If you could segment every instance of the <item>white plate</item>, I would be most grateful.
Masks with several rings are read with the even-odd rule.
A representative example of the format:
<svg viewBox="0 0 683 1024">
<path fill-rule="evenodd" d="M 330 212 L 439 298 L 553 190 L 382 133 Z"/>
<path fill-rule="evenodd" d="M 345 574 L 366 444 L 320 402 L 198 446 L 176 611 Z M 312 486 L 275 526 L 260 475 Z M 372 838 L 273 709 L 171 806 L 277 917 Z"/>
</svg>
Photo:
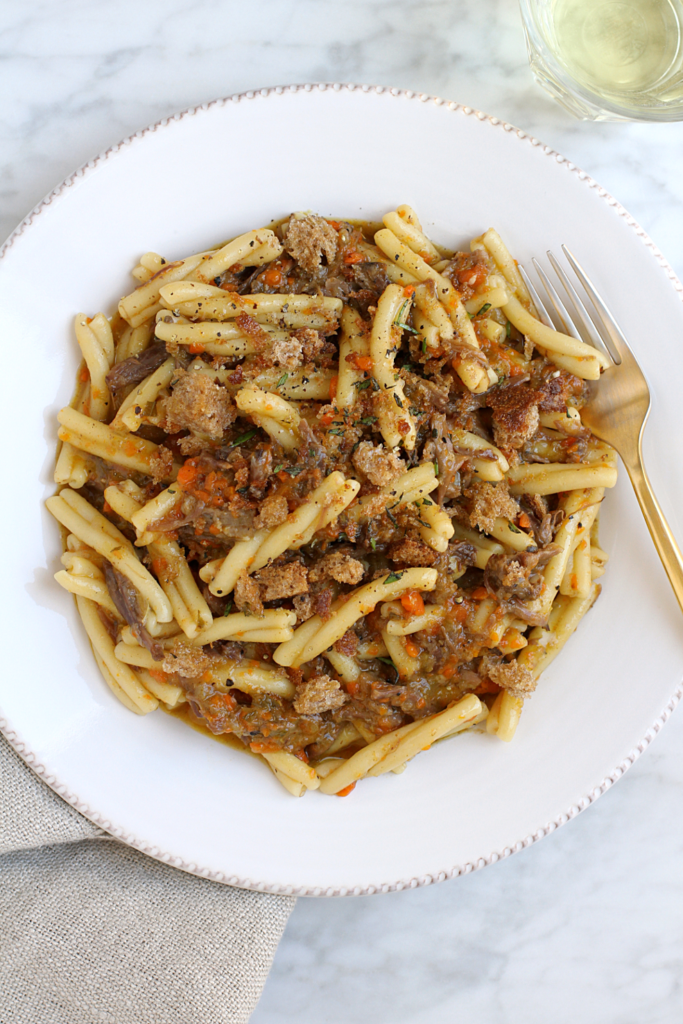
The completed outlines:
<svg viewBox="0 0 683 1024">
<path fill-rule="evenodd" d="M 0 690 L 4 732 L 27 761 L 80 811 L 131 845 L 191 872 L 249 888 L 313 894 L 363 893 L 423 884 L 487 864 L 547 834 L 601 794 L 641 752 L 679 699 L 683 646 L 680 616 L 624 475 L 605 503 L 602 539 L 612 557 L 601 598 L 526 706 L 517 737 L 510 746 L 481 735 L 463 736 L 417 758 L 404 774 L 365 781 L 346 800 L 310 795 L 298 802 L 281 790 L 261 763 L 200 735 L 161 713 L 137 719 L 114 700 L 100 678 L 71 599 L 51 580 L 61 554 L 57 527 L 42 505 L 51 492 L 57 410 L 69 400 L 78 355 L 71 328 L 75 312 L 110 311 L 132 284 L 127 272 L 149 248 L 175 259 L 297 209 L 373 220 L 403 201 L 415 205 L 430 235 L 453 248 L 494 224 L 521 262 L 565 241 L 583 261 L 621 320 L 652 385 L 654 407 L 645 450 L 652 479 L 674 530 L 681 536 L 683 433 L 680 429 L 683 334 L 682 287 L 642 231 L 600 187 L 556 154 L 503 123 L 454 104 L 380 89 L 308 86 L 240 96 L 191 111 L 139 133 L 72 176 L 25 221 L 10 240 L 0 266 L 0 309 L 4 338 L 2 389 L 5 497 L 2 505 L 5 665 Z"/>
</svg>

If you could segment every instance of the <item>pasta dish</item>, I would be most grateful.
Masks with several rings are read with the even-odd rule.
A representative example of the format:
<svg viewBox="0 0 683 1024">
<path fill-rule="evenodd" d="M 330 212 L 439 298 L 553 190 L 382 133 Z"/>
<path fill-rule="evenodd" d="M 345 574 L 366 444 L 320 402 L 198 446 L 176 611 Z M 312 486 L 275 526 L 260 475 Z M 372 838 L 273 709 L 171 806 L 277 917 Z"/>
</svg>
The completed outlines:
<svg viewBox="0 0 683 1024">
<path fill-rule="evenodd" d="M 469 251 L 451 252 L 429 240 L 412 208 L 402 205 L 371 226 L 300 212 L 269 228 L 252 230 L 215 249 L 172 262 L 150 251 L 132 271 L 138 283 L 112 316 L 78 314 L 74 328 L 83 358 L 72 403 L 59 413 L 58 493 L 46 503 L 66 532 L 59 581 L 74 597 L 103 679 L 123 704 L 138 715 L 161 708 L 234 740 L 263 759 L 288 792 L 347 795 L 361 777 L 402 772 L 407 762 L 436 741 L 471 728 L 511 741 L 526 699 L 596 598 L 607 558 L 598 541 L 598 514 L 604 491 L 616 483 L 616 455 L 581 424 L 588 381 L 597 380 L 607 362 L 596 349 L 541 322 L 515 260 L 493 228 L 472 241 Z"/>
</svg>

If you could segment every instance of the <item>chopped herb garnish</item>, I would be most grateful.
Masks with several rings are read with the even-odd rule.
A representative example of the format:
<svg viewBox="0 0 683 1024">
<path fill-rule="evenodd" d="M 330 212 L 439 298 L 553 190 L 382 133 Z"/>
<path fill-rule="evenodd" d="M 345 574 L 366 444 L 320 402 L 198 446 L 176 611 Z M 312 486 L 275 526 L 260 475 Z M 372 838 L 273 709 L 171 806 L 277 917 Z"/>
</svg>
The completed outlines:
<svg viewBox="0 0 683 1024">
<path fill-rule="evenodd" d="M 293 466 L 285 467 L 284 471 L 292 476 L 296 476 L 303 472 L 304 472 L 305 467 Z"/>
<path fill-rule="evenodd" d="M 232 447 L 240 445 L 244 443 L 249 440 L 255 436 L 257 432 L 257 428 L 252 428 L 241 435 L 231 443 Z"/>
<path fill-rule="evenodd" d="M 328 429 L 328 434 L 333 435 L 339 436 L 343 436 L 344 432 L 344 430 L 339 428 Z"/>
<path fill-rule="evenodd" d="M 395 319 L 392 326 L 403 326 L 402 322 L 403 316 L 404 311 L 410 303 L 410 299 L 406 299 L 401 306 Z"/>
<path fill-rule="evenodd" d="M 400 680 L 400 673 L 397 667 L 391 659 L 383 657 L 380 657 L 376 659 L 390 666 L 395 672 L 397 677 L 393 680 L 395 686 Z"/>
<path fill-rule="evenodd" d="M 371 380 L 369 378 L 364 380 L 354 382 L 353 386 L 354 386 L 359 390 L 363 390 L 369 388 L 371 384 Z"/>
<path fill-rule="evenodd" d="M 482 315 L 482 314 L 487 312 L 491 307 L 491 303 L 485 303 L 478 311 L 476 314 L 477 316 Z"/>
<path fill-rule="evenodd" d="M 395 402 L 399 408 L 403 409 L 403 403 L 397 394 L 394 391 L 393 396 Z"/>
<path fill-rule="evenodd" d="M 439 469 L 438 464 L 436 461 L 432 464 L 434 465 L 435 475 L 437 478 L 439 475 Z"/>
<path fill-rule="evenodd" d="M 280 378 L 275 386 L 276 389 L 278 389 L 285 384 L 288 379 L 289 375 L 286 371 Z"/>
<path fill-rule="evenodd" d="M 522 532 L 511 522 L 508 525 L 509 530 L 514 533 L 519 534 Z"/>
<path fill-rule="evenodd" d="M 426 354 L 427 348 L 426 338 L 423 338 L 421 342 L 421 350 L 422 354 Z"/>
<path fill-rule="evenodd" d="M 361 423 L 368 425 L 369 425 L 376 422 L 378 418 L 374 416 L 368 416 L 361 419 Z"/>
<path fill-rule="evenodd" d="M 370 538 L 370 544 L 373 551 L 377 550 L 376 549 L 377 544 L 375 538 Z"/>
<path fill-rule="evenodd" d="M 418 331 L 404 322 L 395 321 L 393 326 L 397 327 L 404 331 L 407 331 L 417 336 Z"/>
<path fill-rule="evenodd" d="M 233 604 L 233 600 L 231 598 L 227 604 L 223 614 L 225 616 L 227 616 L 230 612 L 232 608 Z"/>
<path fill-rule="evenodd" d="M 284 464 L 280 464 L 274 468 L 273 473 L 276 474 L 280 472 L 284 469 Z"/>
<path fill-rule="evenodd" d="M 385 510 L 388 517 L 395 527 L 398 527 L 398 524 L 395 518 L 389 509 L 388 508 Z"/>
<path fill-rule="evenodd" d="M 425 496 L 422 501 L 422 505 L 430 506 L 434 504 L 435 503 Z"/>
<path fill-rule="evenodd" d="M 387 585 L 391 583 L 399 581 L 402 577 L 403 573 L 391 572 L 384 581 L 384 585 Z"/>
<path fill-rule="evenodd" d="M 423 415 L 423 412 L 415 406 L 411 405 L 409 408 L 409 412 L 413 415 L 418 416 Z"/>
</svg>

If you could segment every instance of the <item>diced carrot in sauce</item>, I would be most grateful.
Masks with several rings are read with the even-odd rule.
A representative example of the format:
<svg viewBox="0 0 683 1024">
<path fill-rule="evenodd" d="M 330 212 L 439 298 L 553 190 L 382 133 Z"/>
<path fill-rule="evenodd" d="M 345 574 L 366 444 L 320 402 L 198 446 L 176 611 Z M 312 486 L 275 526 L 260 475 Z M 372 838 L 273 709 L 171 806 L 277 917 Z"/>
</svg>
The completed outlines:
<svg viewBox="0 0 683 1024">
<path fill-rule="evenodd" d="M 330 383 L 330 397 L 333 402 L 336 397 L 339 377 L 336 375 L 331 378 Z"/>
<path fill-rule="evenodd" d="M 405 649 L 407 653 L 410 657 L 417 658 L 420 653 L 420 649 L 417 644 L 412 641 L 408 636 L 404 640 L 405 645 Z"/>
<path fill-rule="evenodd" d="M 403 292 L 404 296 L 409 297 L 413 295 L 415 290 L 415 286 L 411 284 L 404 287 Z"/>
<path fill-rule="evenodd" d="M 486 587 L 476 587 L 472 593 L 472 597 L 476 600 L 480 601 L 485 599 L 489 596 Z"/>
<path fill-rule="evenodd" d="M 529 517 L 526 513 L 522 513 L 518 516 L 517 523 L 521 529 L 525 529 L 531 527 L 531 521 Z"/>
<path fill-rule="evenodd" d="M 475 695 L 494 694 L 499 693 L 501 688 L 494 682 L 487 678 L 480 683 L 474 691 Z"/>
<path fill-rule="evenodd" d="M 453 614 L 454 619 L 461 624 L 465 622 L 468 616 L 468 610 L 467 606 L 463 603 L 457 607 Z"/>
<path fill-rule="evenodd" d="M 407 592 L 401 596 L 400 601 L 402 606 L 406 612 L 410 615 L 418 616 L 424 614 L 424 602 L 421 593 L 415 589 Z"/>
<path fill-rule="evenodd" d="M 177 481 L 181 488 L 189 488 L 198 475 L 198 471 L 196 467 L 186 462 L 178 472 Z"/>
<path fill-rule="evenodd" d="M 196 341 L 191 343 L 188 347 L 189 352 L 193 354 L 199 354 L 204 352 L 204 345 L 201 343 Z"/>
<path fill-rule="evenodd" d="M 373 367 L 373 359 L 369 356 L 355 354 L 355 358 L 354 361 L 358 369 L 369 372 Z"/>
<path fill-rule="evenodd" d="M 113 511 L 112 508 L 109 503 L 105 500 L 103 506 L 103 513 L 107 514 L 108 513 Z"/>
<path fill-rule="evenodd" d="M 366 257 L 361 253 L 352 250 L 344 254 L 343 261 L 345 265 L 351 265 L 361 263 L 366 261 Z"/>
<path fill-rule="evenodd" d="M 340 797 L 344 797 L 350 794 L 354 789 L 356 785 L 356 782 L 354 782 L 349 785 L 338 792 L 336 796 Z"/>
<path fill-rule="evenodd" d="M 274 264 L 267 269 L 263 276 L 264 283 L 269 287 L 278 287 L 282 285 L 283 279 L 282 269 Z"/>
</svg>

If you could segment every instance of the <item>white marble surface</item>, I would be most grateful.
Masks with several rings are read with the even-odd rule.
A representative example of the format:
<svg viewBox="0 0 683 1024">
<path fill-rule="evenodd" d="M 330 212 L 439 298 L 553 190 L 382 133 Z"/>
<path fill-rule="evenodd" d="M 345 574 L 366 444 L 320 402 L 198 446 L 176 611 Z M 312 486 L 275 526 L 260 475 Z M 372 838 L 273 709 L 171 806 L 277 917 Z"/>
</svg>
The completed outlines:
<svg viewBox="0 0 683 1024">
<path fill-rule="evenodd" d="M 535 86 L 528 71 L 517 6 L 509 0 L 295 0 L 197 0 L 190 6 L 180 0 L 59 0 L 24 0 L 0 5 L 1 96 L 0 123 L 0 234 L 4 236 L 52 186 L 79 164 L 127 134 L 173 111 L 220 96 L 270 85 L 316 80 L 372 82 L 441 95 L 493 113 L 531 132 L 593 175 L 628 208 L 683 277 L 683 125 L 598 125 L 574 121 Z M 678 1024 L 683 1017 L 683 714 L 679 711 L 659 738 L 614 790 L 565 828 L 513 858 L 474 875 L 422 890 L 362 899 L 298 901 L 252 1024 L 285 1024 L 307 1020 L 328 1024 L 451 1024 Z"/>
</svg>

